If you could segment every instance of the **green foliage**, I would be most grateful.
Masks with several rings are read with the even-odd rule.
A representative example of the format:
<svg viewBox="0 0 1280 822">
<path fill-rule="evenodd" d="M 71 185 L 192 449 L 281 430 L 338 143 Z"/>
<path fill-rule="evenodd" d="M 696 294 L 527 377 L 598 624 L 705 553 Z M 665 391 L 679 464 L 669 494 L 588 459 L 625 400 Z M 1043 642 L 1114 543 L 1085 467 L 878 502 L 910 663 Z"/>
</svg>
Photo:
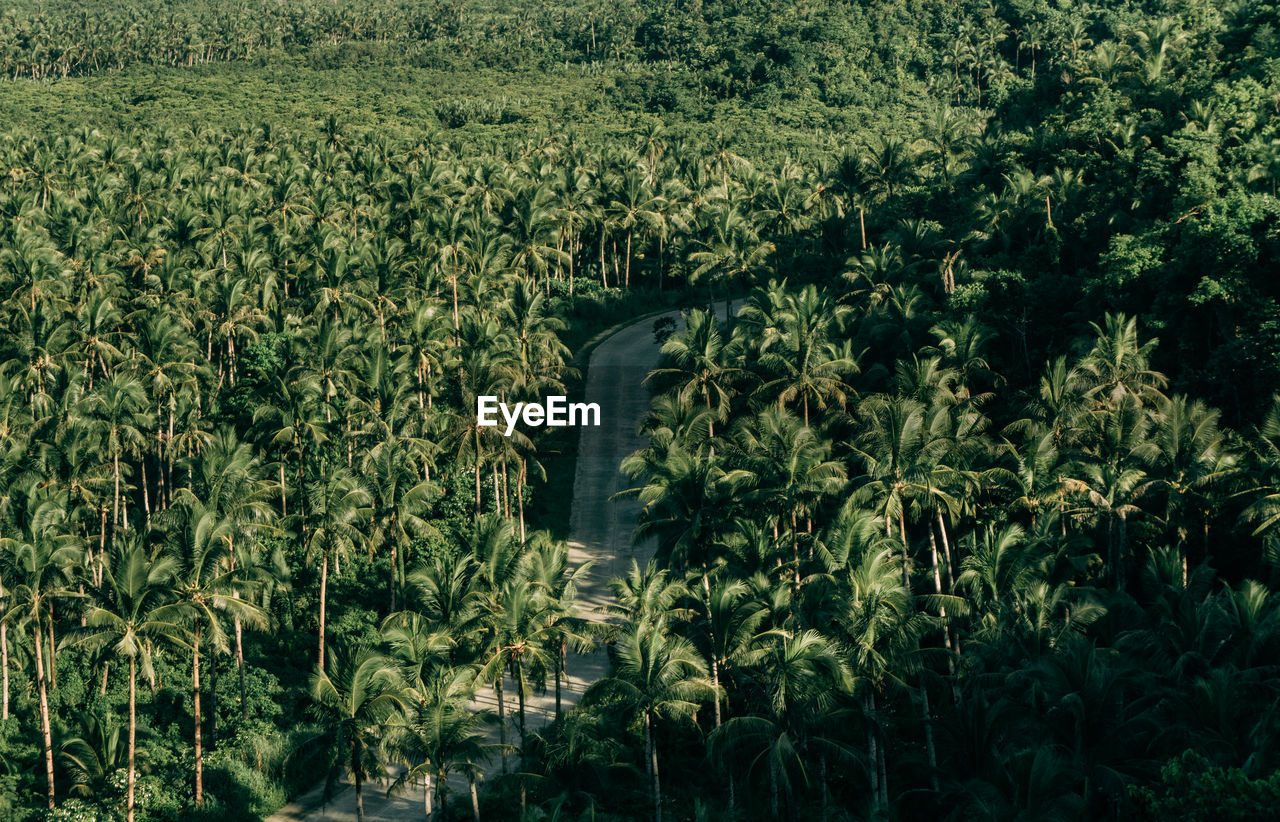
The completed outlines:
<svg viewBox="0 0 1280 822">
<path fill-rule="evenodd" d="M 658 816 L 677 807 L 744 818 L 1258 818 L 1275 802 L 1276 716 L 1277 383 L 1280 379 L 1280 45 L 1274 3 L 798 2 L 538 3 L 118 0 L 87 14 L 66 1 L 17 0 L 0 18 L 0 592 L 11 718 L 0 720 L 0 818 L 54 818 L 123 818 L 130 692 L 137 698 L 139 818 L 262 818 L 325 771 L 373 774 L 391 758 L 419 774 L 475 779 L 518 749 L 526 779 L 489 782 L 483 814 Z M 619 581 L 613 669 L 580 708 L 537 736 L 509 690 L 495 749 L 470 698 L 503 674 L 534 690 L 561 678 L 560 652 L 594 637 L 573 605 L 566 549 L 577 438 L 562 430 L 508 439 L 473 425 L 475 395 L 578 394 L 592 340 L 611 327 L 675 306 L 701 306 L 663 345 L 645 446 L 625 462 L 660 564 Z M 330 645 L 360 650 L 318 670 Z"/>
<path fill-rule="evenodd" d="M 1241 769 L 1216 766 L 1193 750 L 1188 750 L 1179 757 L 1168 762 L 1161 768 L 1159 783 L 1150 787 L 1134 788 L 1133 793 L 1142 810 L 1141 818 L 1155 820 L 1175 817 L 1193 822 L 1204 820 L 1252 820 L 1266 817 L 1280 800 L 1280 774 L 1272 773 L 1269 777 L 1252 778 Z"/>
</svg>

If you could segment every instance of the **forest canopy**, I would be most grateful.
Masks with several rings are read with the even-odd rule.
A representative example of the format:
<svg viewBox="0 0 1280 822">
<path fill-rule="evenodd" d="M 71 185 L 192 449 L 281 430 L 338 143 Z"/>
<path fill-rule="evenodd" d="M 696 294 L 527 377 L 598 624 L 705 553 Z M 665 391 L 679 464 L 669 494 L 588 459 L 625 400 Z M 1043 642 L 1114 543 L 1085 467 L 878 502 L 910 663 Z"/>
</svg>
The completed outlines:
<svg viewBox="0 0 1280 822">
<path fill-rule="evenodd" d="M 1280 8 L 1270 2 L 1005 0 L 498 2 L 116 0 L 99 4 L 14 0 L 0 11 L 0 814 L 11 819 L 264 819 L 321 781 L 362 798 L 417 791 L 416 815 L 510 819 L 1258 818 L 1275 804 L 1280 762 L 1280 276 Z M 583 396 L 604 333 L 637 326 L 661 340 L 653 365 L 616 380 L 645 393 L 640 445 L 621 462 L 637 543 L 653 556 L 598 586 L 570 549 L 578 449 L 575 430 L 503 432 L 476 424 L 476 397 Z M 585 693 L 569 695 L 569 678 L 590 657 L 602 670 Z M 543 726 L 532 701 L 555 703 Z"/>
</svg>

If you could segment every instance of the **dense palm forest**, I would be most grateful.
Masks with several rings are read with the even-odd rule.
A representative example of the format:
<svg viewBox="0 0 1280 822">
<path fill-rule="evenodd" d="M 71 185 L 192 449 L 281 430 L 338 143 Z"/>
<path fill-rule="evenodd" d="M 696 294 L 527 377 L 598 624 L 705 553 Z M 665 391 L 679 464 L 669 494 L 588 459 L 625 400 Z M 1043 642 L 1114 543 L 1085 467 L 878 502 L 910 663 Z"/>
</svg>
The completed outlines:
<svg viewBox="0 0 1280 822">
<path fill-rule="evenodd" d="M 357 795 L 426 786 L 423 814 L 439 819 L 1261 819 L 1280 798 L 1280 203 L 1280 8 L 1265 2 L 844 2 L 447 3 L 122 0 L 97 7 L 19 0 L 0 14 L 0 817 L 123 820 L 264 818 L 323 778 L 351 780 Z M 665 308 L 686 311 L 651 375 L 645 446 L 622 463 L 656 559 L 615 580 L 608 617 L 585 618 L 567 542 L 576 434 L 478 426 L 476 396 L 522 401 L 583 391 L 593 336 Z M 558 699 L 571 658 L 605 645 L 610 670 L 571 708 Z M 555 693 L 555 722 L 534 728 L 525 701 Z M 497 712 L 477 708 L 478 692 L 496 694 Z"/>
</svg>

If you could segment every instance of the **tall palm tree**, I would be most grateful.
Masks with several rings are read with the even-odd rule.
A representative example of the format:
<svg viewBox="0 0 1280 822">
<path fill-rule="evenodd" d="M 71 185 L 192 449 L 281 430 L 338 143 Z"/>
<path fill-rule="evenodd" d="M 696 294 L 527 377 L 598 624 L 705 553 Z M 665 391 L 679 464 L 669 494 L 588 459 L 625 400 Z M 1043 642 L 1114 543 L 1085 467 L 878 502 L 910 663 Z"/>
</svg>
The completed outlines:
<svg viewBox="0 0 1280 822">
<path fill-rule="evenodd" d="M 763 686 L 766 710 L 760 714 L 731 718 L 711 735 L 710 750 L 719 757 L 736 755 L 745 747 L 751 755 L 751 770 L 762 763 L 767 766 L 771 812 L 777 816 L 781 798 L 785 798 L 789 818 L 798 819 L 798 781 L 808 782 L 807 760 L 815 756 L 819 761 L 824 816 L 826 805 L 826 763 L 833 758 L 852 758 L 851 749 L 838 739 L 841 714 L 850 711 L 837 709 L 841 695 L 849 692 L 853 683 L 852 673 L 836 644 L 814 629 L 798 633 L 774 631 L 763 638 L 763 649 L 752 674 Z"/>
<path fill-rule="evenodd" d="M 948 438 L 940 435 L 934 424 L 945 415 L 929 414 L 922 403 L 914 399 L 877 396 L 865 399 L 857 414 L 863 430 L 852 449 L 864 472 L 857 493 L 863 498 L 874 500 L 878 512 L 883 516 L 886 534 L 890 534 L 895 520 L 903 552 L 903 574 L 909 576 L 909 539 L 906 527 L 907 514 L 910 508 L 936 510 L 936 502 L 950 505 L 951 499 L 947 489 L 954 476 L 954 470 L 943 461 L 951 447 Z"/>
<path fill-rule="evenodd" d="M 808 286 L 797 293 L 785 293 L 758 343 L 760 367 L 775 378 L 759 388 L 763 394 L 775 394 L 780 406 L 800 399 L 805 426 L 810 424 L 810 404 L 823 411 L 831 401 L 841 407 L 852 390 L 844 380 L 858 373 L 858 364 L 834 340 L 839 334 L 848 309 L 834 304 L 829 297 L 820 294 L 814 286 Z"/>
<path fill-rule="evenodd" d="M 449 774 L 462 773 L 474 787 L 482 763 L 488 760 L 500 747 L 488 741 L 487 727 L 495 718 L 486 710 L 474 710 L 471 703 L 478 683 L 475 672 L 467 667 L 439 669 L 435 677 L 405 693 L 406 706 L 401 714 L 395 714 L 387 731 L 387 746 L 407 767 L 392 786 L 392 791 L 405 786 L 420 776 L 423 780 L 425 817 L 432 822 L 439 822 L 447 812 L 447 795 Z"/>
<path fill-rule="evenodd" d="M 735 438 L 754 481 L 752 497 L 765 504 L 770 512 L 776 512 L 783 525 L 789 525 L 795 561 L 799 563 L 800 520 L 806 520 L 806 532 L 812 533 L 812 518 L 821 502 L 844 487 L 846 476 L 844 465 L 830 458 L 830 444 L 790 412 L 769 407 L 737 430 Z"/>
<path fill-rule="evenodd" d="M 661 721 L 678 722 L 688 720 L 704 700 L 715 699 L 718 695 L 707 674 L 706 664 L 691 642 L 671 632 L 665 620 L 659 617 L 654 621 L 633 622 L 625 626 L 617 646 L 616 667 L 610 676 L 595 683 L 587 690 L 589 698 L 613 697 L 629 708 L 642 724 L 645 743 L 645 758 L 655 822 L 663 822 L 663 809 L 658 748 L 655 735 L 657 723 Z"/>
<path fill-rule="evenodd" d="M 138 669 L 149 679 L 155 679 L 154 658 L 157 643 L 186 644 L 186 633 L 181 624 L 180 606 L 173 600 L 173 585 L 178 565 L 174 558 L 163 555 L 153 555 L 139 539 L 135 537 L 113 547 L 111 561 L 104 569 L 103 584 L 94 591 L 85 615 L 85 629 L 76 642 L 100 648 L 109 647 L 112 655 L 129 659 L 129 702 L 127 819 L 131 822 L 135 819 L 136 744 L 136 693 Z"/>
<path fill-rule="evenodd" d="M 230 518 L 221 518 L 198 502 L 190 502 L 182 513 L 182 523 L 172 536 L 171 555 L 175 562 L 173 584 L 175 603 L 189 629 L 192 656 L 194 780 L 196 806 L 204 804 L 201 696 L 201 641 L 215 654 L 230 650 L 222 615 L 232 616 L 237 626 L 244 624 L 266 627 L 264 611 L 241 595 L 248 592 L 231 561 L 237 524 Z"/>
<path fill-rule="evenodd" d="M 6 557 L 8 588 L 3 619 L 6 624 L 15 624 L 18 620 L 29 619 L 31 629 L 47 785 L 48 808 L 55 808 L 55 786 L 46 665 L 54 664 L 45 658 L 45 639 L 42 629 L 43 615 L 48 614 L 52 628 L 51 604 L 65 590 L 67 572 L 78 563 L 81 553 L 79 542 L 69 531 L 67 493 L 30 488 L 26 500 L 25 522 L 10 536 L 0 538 L 0 546 Z M 54 650 L 51 642 L 48 653 Z"/>
<path fill-rule="evenodd" d="M 405 709 L 405 693 L 394 664 L 371 648 L 358 646 L 354 648 L 328 648 L 329 663 L 327 667 L 318 665 L 310 680 L 310 695 L 322 729 L 317 741 L 324 745 L 332 758 L 326 785 L 326 793 L 341 774 L 349 775 L 354 781 L 358 821 L 364 821 L 363 786 L 366 780 L 383 773 L 383 736 L 397 713 Z"/>
<path fill-rule="evenodd" d="M 701 399 L 707 409 L 718 419 L 722 419 L 734 394 L 733 381 L 741 372 L 732 365 L 728 342 L 722 334 L 714 314 L 695 309 L 685 315 L 686 328 L 685 333 L 669 337 L 663 344 L 662 355 L 670 361 L 670 366 L 654 370 L 649 378 L 664 383 L 668 381 L 673 383 L 679 396 L 686 401 Z M 709 422 L 709 435 L 714 437 L 714 429 Z"/>
<path fill-rule="evenodd" d="M 128 530 L 128 513 L 121 510 L 122 457 L 136 452 L 144 446 L 146 438 L 143 432 L 147 424 L 149 403 L 143 384 L 133 376 L 117 372 L 101 383 L 86 398 L 86 414 L 101 440 L 103 453 L 111 463 L 114 483 L 112 525 L 113 540 L 118 529 Z"/>
<path fill-rule="evenodd" d="M 728 290 L 734 282 L 746 281 L 762 269 L 775 249 L 774 244 L 761 239 L 747 218 L 733 205 L 721 204 L 711 208 L 705 238 L 699 242 L 699 250 L 689 253 L 689 262 L 694 268 L 690 276 L 691 284 L 706 279 L 709 289 L 712 282 L 724 283 L 726 289 L 725 298 L 726 322 L 730 321 L 729 313 L 731 303 Z"/>
<path fill-rule="evenodd" d="M 632 261 L 633 238 L 639 232 L 660 230 L 665 222 L 662 210 L 662 198 L 654 194 L 638 171 L 629 170 L 623 176 L 617 189 L 604 210 L 610 225 L 626 235 L 623 286 L 629 286 Z"/>
<path fill-rule="evenodd" d="M 371 496 L 355 476 L 342 467 L 331 470 L 308 487 L 308 510 L 305 551 L 309 561 L 320 563 L 318 610 L 318 667 L 323 673 L 326 657 L 326 606 L 329 566 L 364 542 L 365 536 L 360 527 L 370 515 Z"/>
</svg>

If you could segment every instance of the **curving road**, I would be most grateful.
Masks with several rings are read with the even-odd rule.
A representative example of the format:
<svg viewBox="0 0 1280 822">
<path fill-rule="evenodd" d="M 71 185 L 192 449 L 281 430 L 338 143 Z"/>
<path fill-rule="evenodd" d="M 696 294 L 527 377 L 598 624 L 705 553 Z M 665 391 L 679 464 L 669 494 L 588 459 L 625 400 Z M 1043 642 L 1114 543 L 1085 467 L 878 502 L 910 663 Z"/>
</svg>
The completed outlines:
<svg viewBox="0 0 1280 822">
<path fill-rule="evenodd" d="M 570 561 L 575 568 L 589 561 L 593 563 L 578 590 L 578 610 L 585 619 L 602 620 L 602 606 L 612 601 L 608 580 L 626 573 L 634 559 L 642 565 L 653 555 L 652 542 L 633 546 L 631 539 L 640 505 L 635 500 L 613 501 L 612 496 L 630 485 L 618 469 L 623 458 L 646 444 L 637 431 L 652 398 L 642 381 L 659 362 L 660 346 L 652 334 L 655 321 L 668 316 L 677 322 L 677 331 L 684 330 L 680 310 L 633 321 L 602 340 L 590 356 L 583 401 L 600 404 L 600 427 L 583 427 L 580 434 L 570 522 Z M 356 818 L 354 789 L 345 785 L 324 805 L 319 786 L 272 815 L 267 822 L 353 822 Z M 424 818 L 424 797 L 421 785 L 396 797 L 387 797 L 385 787 L 370 785 L 364 790 L 365 822 L 398 822 Z M 577 702 L 588 685 L 607 674 L 607 656 L 602 649 L 586 655 L 571 654 L 567 662 L 568 680 L 561 693 L 565 711 Z M 533 694 L 526 704 L 527 726 L 535 730 L 554 718 L 554 694 L 549 687 L 547 694 Z M 497 710 L 495 691 L 486 689 L 476 698 L 477 706 Z M 508 679 L 505 688 L 507 710 L 513 712 L 515 687 Z M 513 717 L 508 719 L 508 741 L 515 741 L 518 735 Z M 451 779 L 450 795 L 466 791 L 465 783 L 454 785 Z"/>
</svg>

